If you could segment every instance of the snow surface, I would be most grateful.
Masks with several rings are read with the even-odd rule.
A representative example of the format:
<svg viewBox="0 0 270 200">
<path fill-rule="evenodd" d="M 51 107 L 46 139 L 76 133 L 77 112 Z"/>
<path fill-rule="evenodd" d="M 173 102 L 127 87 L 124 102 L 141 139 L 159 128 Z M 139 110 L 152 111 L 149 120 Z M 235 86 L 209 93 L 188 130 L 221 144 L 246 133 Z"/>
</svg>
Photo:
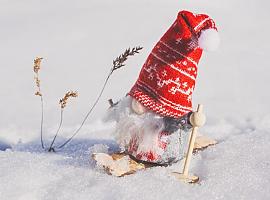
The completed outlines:
<svg viewBox="0 0 270 200">
<path fill-rule="evenodd" d="M 80 0 L 76 1 L 62 0 L 47 1 L 33 0 L 20 1 L 0 0 L 0 22 L 1 26 L 0 39 L 0 98 L 0 200 L 101 199 L 249 199 L 270 199 L 270 151 L 269 143 L 270 139 L 269 74 L 268 54 L 270 47 L 267 37 L 270 33 L 269 22 L 269 1 L 219 0 L 213 1 L 207 0 L 171 1 L 151 0 L 144 1 L 124 0 L 113 1 L 107 0 Z M 106 175 L 98 168 L 90 157 L 91 153 L 113 151 L 118 148 L 111 135 L 114 124 L 105 123 L 100 120 L 108 105 L 107 99 L 112 98 L 116 101 L 127 93 L 136 79 L 144 61 L 154 45 L 175 19 L 178 11 L 184 9 L 208 14 L 215 19 L 221 38 L 221 45 L 218 51 L 204 54 L 199 65 L 199 75 L 193 98 L 194 105 L 203 102 L 208 123 L 199 131 L 218 140 L 219 144 L 194 156 L 190 172 L 199 175 L 201 182 L 196 185 L 186 185 L 170 176 L 170 171 L 181 171 L 181 162 L 168 168 L 160 167 L 139 172 L 135 175 L 119 178 Z M 68 89 L 78 90 L 80 98 L 70 101 L 65 111 L 64 127 L 56 143 L 60 143 L 76 129 L 94 100 L 111 66 L 111 61 L 127 47 L 139 45 L 144 47 L 143 52 L 129 60 L 127 66 L 114 74 L 98 106 L 78 136 L 59 153 L 46 153 L 40 148 L 39 133 L 40 108 L 38 99 L 34 95 L 34 87 L 32 65 L 35 55 L 44 57 L 40 77 L 45 100 L 45 137 L 47 146 L 57 128 L 59 118 L 58 101 Z"/>
</svg>

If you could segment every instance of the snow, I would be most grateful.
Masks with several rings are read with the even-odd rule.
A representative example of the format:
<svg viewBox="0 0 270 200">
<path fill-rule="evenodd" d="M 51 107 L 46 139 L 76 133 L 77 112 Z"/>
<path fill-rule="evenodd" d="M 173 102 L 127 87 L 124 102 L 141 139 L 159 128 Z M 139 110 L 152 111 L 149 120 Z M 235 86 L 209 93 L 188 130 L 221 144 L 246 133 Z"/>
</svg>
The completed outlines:
<svg viewBox="0 0 270 200">
<path fill-rule="evenodd" d="M 0 200 L 101 199 L 262 199 L 270 199 L 270 166 L 269 155 L 270 127 L 269 100 L 270 94 L 267 89 L 269 82 L 269 66 L 267 58 L 270 47 L 267 37 L 270 33 L 270 29 L 267 25 L 270 14 L 268 10 L 270 4 L 267 0 L 255 1 L 234 0 L 223 1 L 197 0 L 165 2 L 160 0 L 137 1 L 127 0 L 109 1 L 111 0 L 73 1 L 60 0 L 52 1 L 16 0 L 12 1 L 2 0 L 0 4 L 0 22 L 1 26 L 0 41 L 0 95 L 1 99 L 0 110 Z M 154 45 L 175 19 L 178 11 L 183 9 L 209 14 L 216 21 L 221 39 L 220 49 L 215 52 L 205 53 L 199 65 L 199 73 L 193 99 L 194 108 L 198 102 L 204 104 L 207 122 L 200 132 L 218 140 L 217 145 L 195 155 L 192 160 L 190 172 L 198 175 L 202 181 L 196 185 L 187 185 L 180 182 L 170 175 L 171 171 L 182 171 L 181 162 L 167 168 L 159 167 L 142 171 L 134 175 L 118 178 L 106 175 L 96 166 L 90 155 L 94 152 L 110 152 L 118 148 L 111 135 L 115 123 L 105 123 L 101 119 L 108 106 L 107 99 L 112 98 L 115 102 L 127 93 L 135 81 L 143 63 Z M 46 153 L 40 148 L 39 131 L 40 110 L 38 98 L 33 95 L 35 91 L 32 68 L 33 59 L 37 56 L 44 57 L 40 74 L 41 82 L 45 100 L 45 138 L 47 147 L 57 127 L 60 114 L 58 100 L 69 90 L 78 90 L 80 96 L 69 103 L 65 111 L 64 126 L 55 143 L 60 144 L 76 130 L 97 94 L 111 66 L 111 61 L 127 47 L 138 45 L 145 47 L 142 53 L 129 59 L 126 67 L 114 73 L 98 106 L 78 136 L 59 153 Z"/>
</svg>

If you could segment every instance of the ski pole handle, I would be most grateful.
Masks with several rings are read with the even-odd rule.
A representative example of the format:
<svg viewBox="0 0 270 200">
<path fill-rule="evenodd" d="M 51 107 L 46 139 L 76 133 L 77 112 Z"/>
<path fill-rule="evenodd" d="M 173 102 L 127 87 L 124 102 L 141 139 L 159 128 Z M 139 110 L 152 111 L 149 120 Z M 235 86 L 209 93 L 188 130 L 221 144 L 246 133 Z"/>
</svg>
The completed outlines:
<svg viewBox="0 0 270 200">
<path fill-rule="evenodd" d="M 201 104 L 199 104 L 197 108 L 197 111 L 192 113 L 190 117 L 190 123 L 191 123 L 193 127 L 200 127 L 204 125 L 206 120 L 206 118 L 204 114 L 203 113 L 203 105 Z"/>
<path fill-rule="evenodd" d="M 203 105 L 202 104 L 198 104 L 197 111 L 198 113 L 202 113 L 203 111 Z"/>
</svg>

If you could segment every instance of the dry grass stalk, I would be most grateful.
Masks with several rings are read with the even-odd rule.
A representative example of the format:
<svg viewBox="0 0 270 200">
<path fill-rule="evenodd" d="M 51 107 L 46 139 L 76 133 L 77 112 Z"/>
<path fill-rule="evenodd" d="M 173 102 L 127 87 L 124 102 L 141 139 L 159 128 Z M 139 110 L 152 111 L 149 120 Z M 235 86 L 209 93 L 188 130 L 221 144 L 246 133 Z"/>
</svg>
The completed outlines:
<svg viewBox="0 0 270 200">
<path fill-rule="evenodd" d="M 40 96 L 41 104 L 41 117 L 40 132 L 41 144 L 43 149 L 45 149 L 45 148 L 43 140 L 43 123 L 44 115 L 43 96 L 41 92 L 41 88 L 39 76 L 39 72 L 41 68 L 41 62 L 43 58 L 39 57 L 36 57 L 34 60 L 34 64 L 33 69 L 35 74 L 34 81 L 35 79 L 35 84 L 37 88 L 37 90 L 35 93 L 36 96 Z M 78 93 L 76 92 L 70 91 L 65 94 L 65 96 L 61 99 L 60 99 L 59 103 L 61 106 L 61 113 L 59 126 L 53 139 L 48 151 L 55 151 L 53 147 L 53 145 L 58 134 L 61 128 L 63 120 L 63 111 L 66 106 L 69 99 L 69 98 L 78 96 Z"/>
<path fill-rule="evenodd" d="M 41 145 L 44 150 L 45 146 L 44 148 L 43 135 L 43 126 L 44 112 L 43 101 L 43 97 L 41 91 L 39 75 L 39 72 L 41 68 L 41 62 L 43 58 L 39 57 L 36 57 L 34 60 L 34 64 L 33 69 L 35 74 L 34 81 L 35 79 L 35 83 L 37 87 L 37 92 L 36 90 L 35 95 L 40 97 L 41 105 L 41 118 L 40 129 L 40 133 Z"/>
<path fill-rule="evenodd" d="M 60 98 L 59 104 L 61 105 L 60 120 L 59 126 L 52 141 L 50 146 L 48 150 L 50 152 L 55 152 L 55 150 L 53 146 L 55 141 L 62 126 L 63 120 L 63 113 L 64 109 L 66 106 L 69 98 L 74 97 L 72 98 L 76 98 L 78 95 L 78 93 L 76 92 L 70 91 L 65 94 L 65 95 L 61 100 Z"/>
<path fill-rule="evenodd" d="M 60 99 L 59 104 L 60 104 L 62 109 L 65 108 L 69 98 L 74 97 L 72 98 L 76 98 L 78 95 L 79 94 L 75 91 L 76 92 L 70 91 L 69 92 L 68 91 L 62 99 Z"/>
</svg>

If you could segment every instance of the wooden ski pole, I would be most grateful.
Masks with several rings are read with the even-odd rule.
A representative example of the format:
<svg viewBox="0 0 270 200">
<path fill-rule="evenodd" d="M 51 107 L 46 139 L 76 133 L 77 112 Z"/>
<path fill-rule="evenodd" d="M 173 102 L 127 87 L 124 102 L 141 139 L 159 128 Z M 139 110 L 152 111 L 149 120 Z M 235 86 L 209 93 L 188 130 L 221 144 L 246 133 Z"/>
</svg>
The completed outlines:
<svg viewBox="0 0 270 200">
<path fill-rule="evenodd" d="M 196 137 L 197 135 L 198 127 L 204 124 L 204 122 L 200 122 L 199 125 L 195 126 L 193 126 L 189 140 L 189 143 L 186 158 L 184 164 L 183 170 L 182 173 L 174 172 L 173 173 L 174 176 L 182 181 L 186 182 L 187 183 L 195 183 L 199 181 L 199 177 L 193 175 L 189 175 L 189 170 L 192 154 L 195 142 Z M 199 104 L 197 108 L 197 112 L 200 113 L 202 113 L 203 107 L 203 105 Z"/>
</svg>

